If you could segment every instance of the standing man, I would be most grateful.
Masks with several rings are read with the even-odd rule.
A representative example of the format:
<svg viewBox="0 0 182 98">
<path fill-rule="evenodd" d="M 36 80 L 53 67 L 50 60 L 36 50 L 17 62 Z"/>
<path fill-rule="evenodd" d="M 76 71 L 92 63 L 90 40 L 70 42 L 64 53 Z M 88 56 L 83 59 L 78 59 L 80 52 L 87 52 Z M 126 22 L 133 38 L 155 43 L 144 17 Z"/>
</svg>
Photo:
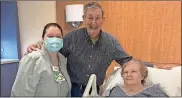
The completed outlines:
<svg viewBox="0 0 182 98">
<path fill-rule="evenodd" d="M 64 39 L 64 46 L 62 50 L 61 51 L 68 59 L 67 65 L 69 74 L 72 82 L 72 88 L 71 92 L 72 96 L 82 96 L 87 83 L 89 78 L 91 74 L 96 74 L 97 78 L 97 87 L 99 91 L 99 86 L 101 86 L 104 80 L 106 71 L 109 66 L 113 60 L 115 60 L 122 65 L 125 62 L 130 60 L 131 58 L 122 48 L 115 38 L 110 35 L 102 30 L 101 31 L 101 27 L 104 21 L 104 12 L 102 8 L 99 4 L 95 2 L 87 3 L 84 7 L 84 14 L 83 18 L 85 27 L 71 32 L 66 35 Z"/>
</svg>

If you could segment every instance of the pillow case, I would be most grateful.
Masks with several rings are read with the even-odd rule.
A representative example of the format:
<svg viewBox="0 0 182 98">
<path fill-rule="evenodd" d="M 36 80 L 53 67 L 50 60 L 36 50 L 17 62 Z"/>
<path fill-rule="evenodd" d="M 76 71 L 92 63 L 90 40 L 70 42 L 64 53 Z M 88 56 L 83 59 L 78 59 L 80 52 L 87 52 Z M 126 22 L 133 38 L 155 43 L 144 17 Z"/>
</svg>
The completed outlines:
<svg viewBox="0 0 182 98">
<path fill-rule="evenodd" d="M 146 85 L 150 85 L 160 83 L 160 86 L 161 88 L 167 95 L 172 96 L 181 96 L 181 66 L 177 66 L 179 67 L 175 67 L 170 70 L 160 69 L 148 67 L 148 76 L 146 80 Z"/>
</svg>

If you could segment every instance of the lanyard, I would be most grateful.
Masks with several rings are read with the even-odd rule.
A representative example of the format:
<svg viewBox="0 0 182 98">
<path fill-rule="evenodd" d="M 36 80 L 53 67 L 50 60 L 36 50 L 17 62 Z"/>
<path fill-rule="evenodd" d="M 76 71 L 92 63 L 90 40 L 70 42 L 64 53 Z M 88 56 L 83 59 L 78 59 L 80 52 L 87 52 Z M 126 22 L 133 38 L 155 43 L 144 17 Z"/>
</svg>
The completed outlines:
<svg viewBox="0 0 182 98">
<path fill-rule="evenodd" d="M 55 66 L 52 66 L 53 72 L 53 77 L 55 81 L 61 84 L 61 83 L 65 81 L 65 77 L 63 75 L 59 70 L 59 67 Z"/>
</svg>

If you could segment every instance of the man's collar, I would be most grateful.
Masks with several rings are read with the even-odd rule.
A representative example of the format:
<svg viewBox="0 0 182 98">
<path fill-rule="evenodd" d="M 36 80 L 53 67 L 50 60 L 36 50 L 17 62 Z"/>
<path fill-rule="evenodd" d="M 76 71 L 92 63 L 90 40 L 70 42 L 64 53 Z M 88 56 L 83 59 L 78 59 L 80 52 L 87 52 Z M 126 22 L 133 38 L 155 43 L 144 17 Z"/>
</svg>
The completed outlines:
<svg viewBox="0 0 182 98">
<path fill-rule="evenodd" d="M 85 31 L 85 35 L 86 39 L 90 41 L 91 39 L 89 35 L 88 34 L 86 26 L 84 29 Z M 103 35 L 103 31 L 101 30 L 100 29 L 100 34 L 98 40 L 100 40 L 101 39 Z"/>
</svg>

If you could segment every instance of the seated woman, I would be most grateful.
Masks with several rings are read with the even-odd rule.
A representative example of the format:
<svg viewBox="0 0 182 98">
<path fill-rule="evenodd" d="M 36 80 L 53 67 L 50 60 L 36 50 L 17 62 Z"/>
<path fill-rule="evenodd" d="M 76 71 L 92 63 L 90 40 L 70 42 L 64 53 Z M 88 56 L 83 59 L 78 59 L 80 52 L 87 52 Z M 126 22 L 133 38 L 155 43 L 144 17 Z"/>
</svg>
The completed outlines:
<svg viewBox="0 0 182 98">
<path fill-rule="evenodd" d="M 168 95 L 160 89 L 160 85 L 159 84 L 153 85 L 149 87 L 145 87 L 144 85 L 145 83 L 145 79 L 146 79 L 148 75 L 148 71 L 146 66 L 141 62 L 136 60 L 132 60 L 124 64 L 122 68 L 121 75 L 124 81 L 124 85 L 119 85 L 113 88 L 110 92 L 109 96 L 120 97 L 126 97 L 130 96 L 137 97 L 156 97 L 154 96 L 161 97 L 167 97 Z"/>
<path fill-rule="evenodd" d="M 14 84 L 12 88 L 11 96 L 55 96 L 53 97 L 60 96 L 70 96 L 71 84 L 69 76 L 67 72 L 66 63 L 66 58 L 61 54 L 57 52 L 63 47 L 63 41 L 62 36 L 63 38 L 63 33 L 61 28 L 58 24 L 54 23 L 48 23 L 44 28 L 42 36 L 43 43 L 43 47 L 41 50 L 35 51 L 24 56 L 21 60 L 19 64 L 19 67 L 17 75 Z"/>
</svg>

